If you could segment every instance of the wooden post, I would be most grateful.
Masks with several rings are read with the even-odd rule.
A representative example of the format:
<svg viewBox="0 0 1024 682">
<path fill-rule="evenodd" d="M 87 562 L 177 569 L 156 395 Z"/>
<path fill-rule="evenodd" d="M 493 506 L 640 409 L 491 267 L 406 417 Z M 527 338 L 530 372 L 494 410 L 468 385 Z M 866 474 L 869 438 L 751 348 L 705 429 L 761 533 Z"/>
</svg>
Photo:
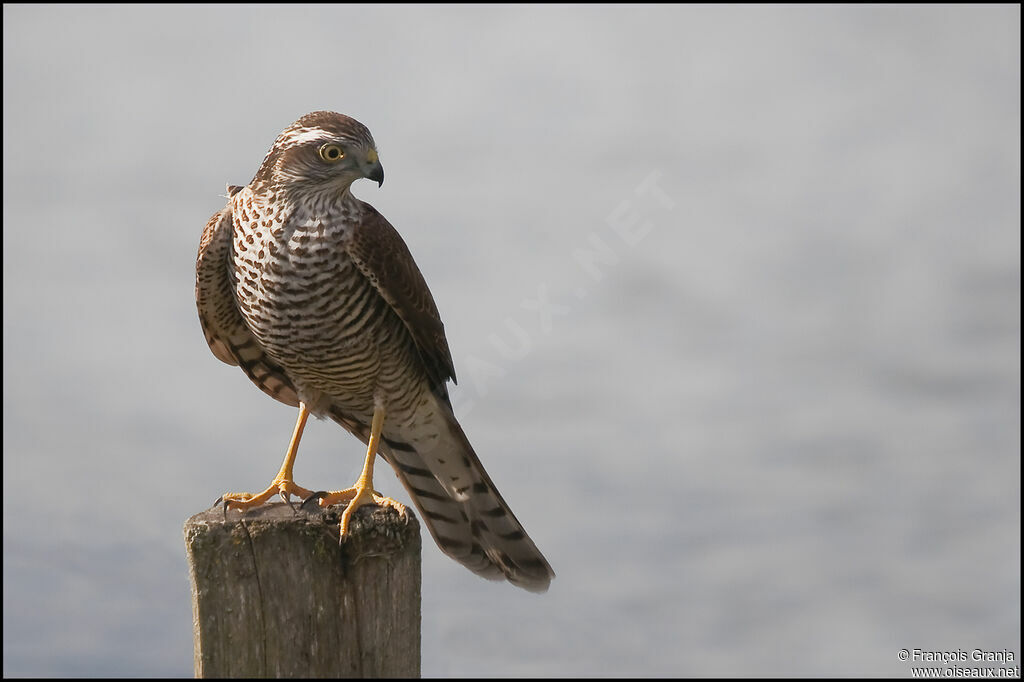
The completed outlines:
<svg viewBox="0 0 1024 682">
<path fill-rule="evenodd" d="M 403 513 L 393 507 L 367 506 L 354 513 L 345 544 L 338 546 L 339 511 L 296 512 L 284 503 L 272 503 L 243 513 L 215 508 L 190 517 L 184 528 L 192 589 L 194 641 L 194 671 L 196 677 L 420 677 L 420 571 L 421 543 L 418 523 L 410 511 Z"/>
</svg>

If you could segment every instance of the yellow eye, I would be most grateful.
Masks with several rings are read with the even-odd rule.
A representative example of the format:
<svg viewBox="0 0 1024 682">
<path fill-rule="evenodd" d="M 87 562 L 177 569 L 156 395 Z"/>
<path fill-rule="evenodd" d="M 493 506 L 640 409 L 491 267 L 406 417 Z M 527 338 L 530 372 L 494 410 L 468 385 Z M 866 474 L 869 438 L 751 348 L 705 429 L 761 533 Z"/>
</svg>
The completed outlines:
<svg viewBox="0 0 1024 682">
<path fill-rule="evenodd" d="M 319 156 L 326 162 L 332 164 L 341 161 L 344 157 L 344 150 L 339 146 L 335 144 L 326 144 L 319 148 Z"/>
</svg>

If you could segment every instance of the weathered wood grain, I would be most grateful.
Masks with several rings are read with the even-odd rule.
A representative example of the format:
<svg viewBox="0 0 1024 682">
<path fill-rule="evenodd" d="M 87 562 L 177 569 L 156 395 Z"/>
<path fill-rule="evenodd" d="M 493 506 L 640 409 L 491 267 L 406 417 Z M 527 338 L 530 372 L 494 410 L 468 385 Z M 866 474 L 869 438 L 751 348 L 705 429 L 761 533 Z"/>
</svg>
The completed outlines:
<svg viewBox="0 0 1024 682">
<path fill-rule="evenodd" d="M 215 508 L 193 516 L 186 522 L 184 531 L 191 578 L 195 651 L 194 669 L 196 677 L 418 677 L 420 673 L 420 568 L 421 546 L 419 526 L 411 511 L 401 512 L 394 507 L 366 506 L 355 512 L 345 544 L 338 544 L 339 510 L 296 512 L 283 503 L 274 503 L 243 513 Z"/>
</svg>

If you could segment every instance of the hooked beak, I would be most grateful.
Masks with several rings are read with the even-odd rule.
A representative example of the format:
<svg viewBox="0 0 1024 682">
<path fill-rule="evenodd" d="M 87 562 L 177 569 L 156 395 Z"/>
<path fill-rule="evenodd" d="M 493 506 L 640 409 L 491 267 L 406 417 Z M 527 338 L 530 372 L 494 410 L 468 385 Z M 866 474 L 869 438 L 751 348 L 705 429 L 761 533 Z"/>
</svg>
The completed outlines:
<svg viewBox="0 0 1024 682">
<path fill-rule="evenodd" d="M 377 161 L 370 165 L 365 174 L 365 177 L 378 183 L 378 187 L 382 185 L 384 180 L 384 170 L 381 164 Z"/>
<path fill-rule="evenodd" d="M 364 169 L 364 177 L 377 182 L 379 187 L 383 184 L 384 178 L 384 170 L 379 160 L 376 150 L 370 150 L 367 156 L 367 164 Z"/>
</svg>

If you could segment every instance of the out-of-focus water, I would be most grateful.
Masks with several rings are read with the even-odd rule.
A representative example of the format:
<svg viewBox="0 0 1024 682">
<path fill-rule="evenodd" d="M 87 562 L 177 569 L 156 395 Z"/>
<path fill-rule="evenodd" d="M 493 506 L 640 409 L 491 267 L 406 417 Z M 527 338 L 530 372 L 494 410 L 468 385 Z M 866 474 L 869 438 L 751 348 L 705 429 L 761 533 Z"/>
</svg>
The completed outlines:
<svg viewBox="0 0 1024 682">
<path fill-rule="evenodd" d="M 549 593 L 539 597 L 477 578 L 424 543 L 423 671 L 425 675 L 909 675 L 898 650 L 1020 649 L 1020 7 L 74 7 L 4 6 L 4 675 L 186 676 L 192 673 L 191 613 L 181 525 L 226 490 L 262 489 L 277 470 L 295 416 L 208 352 L 193 307 L 194 254 L 205 219 L 221 207 L 224 184 L 248 182 L 277 132 L 308 110 L 338 109 L 368 124 L 378 143 L 389 181 L 355 187 L 404 234 L 441 307 L 461 383 L 452 392 L 463 424 L 500 489 L 559 574 Z M 298 483 L 323 488 L 348 485 L 361 465 L 360 444 L 331 423 L 308 427 L 296 470 Z M 407 499 L 385 467 L 376 480 L 383 492 Z"/>
</svg>

